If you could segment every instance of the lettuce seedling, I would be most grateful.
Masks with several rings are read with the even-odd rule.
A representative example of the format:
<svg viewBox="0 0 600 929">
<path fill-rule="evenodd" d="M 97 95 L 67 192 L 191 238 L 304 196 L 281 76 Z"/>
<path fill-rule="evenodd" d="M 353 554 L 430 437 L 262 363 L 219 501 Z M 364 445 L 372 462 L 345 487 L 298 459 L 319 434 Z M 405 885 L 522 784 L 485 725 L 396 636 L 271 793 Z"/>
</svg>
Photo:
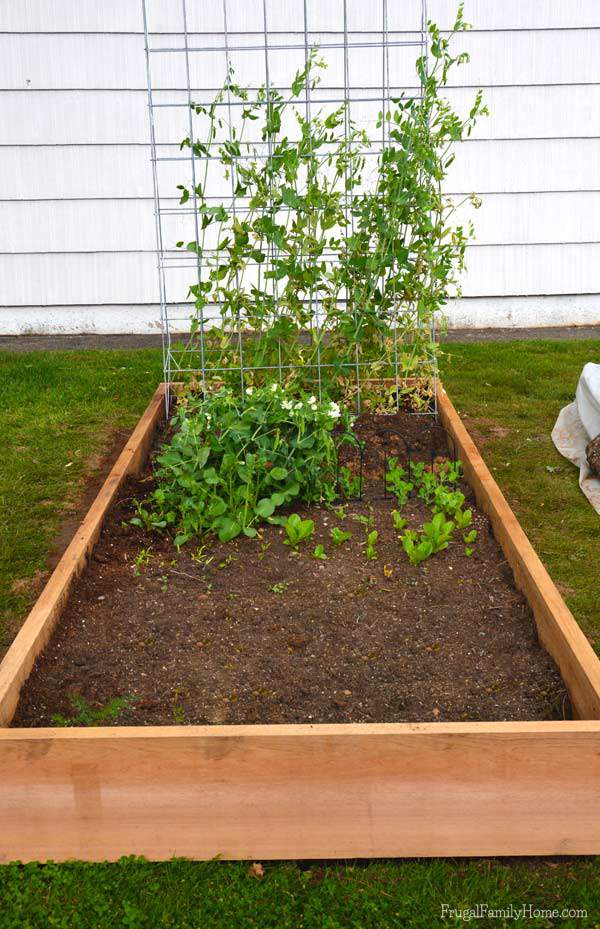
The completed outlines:
<svg viewBox="0 0 600 929">
<path fill-rule="evenodd" d="M 465 553 L 467 557 L 471 557 L 474 550 L 472 546 L 476 539 L 478 535 L 477 530 L 473 529 L 471 531 L 463 535 L 463 541 L 465 544 Z"/>
<path fill-rule="evenodd" d="M 303 520 L 298 514 L 294 513 L 287 518 L 285 525 L 285 529 L 287 536 L 285 543 L 290 546 L 296 551 L 300 543 L 310 540 L 314 533 L 315 526 L 314 521 L 309 519 Z"/>
<path fill-rule="evenodd" d="M 376 544 L 379 534 L 377 530 L 372 531 L 367 533 L 366 540 L 366 549 L 365 551 L 367 560 L 377 560 Z"/>
<path fill-rule="evenodd" d="M 401 532 L 405 528 L 407 524 L 407 519 L 403 518 L 398 510 L 393 510 L 391 513 L 392 518 L 394 527 L 397 532 Z"/>
<path fill-rule="evenodd" d="M 317 544 L 312 554 L 313 557 L 318 560 L 327 560 L 327 556 L 328 557 L 322 544 Z"/>
<path fill-rule="evenodd" d="M 408 530 L 401 538 L 402 545 L 411 563 L 416 566 L 428 558 L 433 554 L 433 549 L 430 541 L 426 539 L 419 540 L 418 533 L 412 530 Z"/>
<path fill-rule="evenodd" d="M 459 509 L 452 515 L 458 530 L 462 531 L 468 528 L 472 522 L 472 509 L 463 510 Z"/>
<path fill-rule="evenodd" d="M 403 548 L 413 565 L 418 565 L 434 554 L 447 548 L 455 527 L 453 522 L 445 520 L 443 513 L 437 513 L 430 522 L 423 525 L 421 534 L 408 529 L 401 538 Z"/>
<path fill-rule="evenodd" d="M 457 512 L 462 509 L 465 501 L 465 497 L 463 493 L 459 491 L 453 491 L 442 485 L 438 485 L 434 491 L 431 506 L 434 512 L 442 512 L 454 519 Z"/>
<path fill-rule="evenodd" d="M 408 476 L 406 471 L 403 467 L 399 465 L 397 459 L 393 457 L 388 460 L 388 469 L 385 476 L 386 488 L 392 492 L 396 497 L 400 506 L 405 505 L 414 486 L 414 484 L 406 479 Z"/>
<path fill-rule="evenodd" d="M 431 545 L 432 549 L 432 553 L 436 553 L 447 548 L 455 527 L 454 522 L 446 520 L 443 513 L 437 513 L 430 523 L 425 523 L 422 528 L 424 537 Z"/>
<path fill-rule="evenodd" d="M 342 530 L 338 527 L 333 527 L 330 531 L 331 538 L 333 543 L 336 547 L 341 545 L 348 541 L 352 538 L 351 532 L 347 532 Z"/>
</svg>

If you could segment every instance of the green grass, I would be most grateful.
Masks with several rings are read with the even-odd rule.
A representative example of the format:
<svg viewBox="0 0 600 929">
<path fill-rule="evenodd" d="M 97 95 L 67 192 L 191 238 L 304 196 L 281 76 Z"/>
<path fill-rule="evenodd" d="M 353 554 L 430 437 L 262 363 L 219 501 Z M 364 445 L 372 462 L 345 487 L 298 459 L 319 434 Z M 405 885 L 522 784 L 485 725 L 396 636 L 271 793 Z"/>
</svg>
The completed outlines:
<svg viewBox="0 0 600 929">
<path fill-rule="evenodd" d="M 457 917 L 441 918 L 443 904 L 460 911 L 483 903 L 496 910 L 529 906 L 534 910 L 587 910 L 589 918 L 495 918 L 473 923 L 497 927 L 599 926 L 600 896 L 597 862 L 546 862 L 534 868 L 528 863 L 504 864 L 488 861 L 428 861 L 374 862 L 366 865 L 338 864 L 324 866 L 307 863 L 304 869 L 289 863 L 264 864 L 264 877 L 252 877 L 248 864 L 237 863 L 177 861 L 153 864 L 127 858 L 116 864 L 84 864 L 9 866 L 0 869 L 0 929 L 85 929 L 115 927 L 133 929 L 299 929 L 430 929 L 437 926 L 458 927 L 469 923 Z"/>
<path fill-rule="evenodd" d="M 0 868 L 0 929 L 121 927 L 191 929 L 259 929 L 389 929 L 399 927 L 463 926 L 466 920 L 440 917 L 443 902 L 460 910 L 483 902 L 497 908 L 527 904 L 547 909 L 585 908 L 589 917 L 473 920 L 488 926 L 600 926 L 600 859 L 553 861 L 408 861 L 321 865 L 265 864 L 264 878 L 250 877 L 247 864 L 175 862 L 155 864 L 128 859 L 114 864 L 13 865 Z M 2 465 L 0 472 L 0 601 L 4 618 L 13 630 L 31 602 L 31 594 L 13 592 L 13 583 L 44 569 L 47 552 L 66 503 L 76 497 L 92 456 L 101 450 L 109 429 L 131 429 L 160 377 L 160 359 L 157 351 L 0 354 Z M 454 401 L 485 440 L 482 452 L 585 631 L 600 638 L 600 584 L 597 555 L 600 522 L 579 491 L 576 471 L 556 453 L 548 436 L 560 407 L 571 400 L 583 363 L 600 357 L 600 342 L 582 342 L 451 345 L 441 373 Z"/>
<path fill-rule="evenodd" d="M 476 430 L 487 439 L 481 451 L 533 544 L 585 632 L 598 643 L 600 639 L 600 572 L 598 568 L 598 548 L 600 541 L 600 519 L 578 488 L 578 470 L 555 451 L 550 435 L 559 410 L 573 399 L 578 378 L 586 361 L 600 361 L 600 341 L 548 342 L 544 341 L 450 346 L 441 371 L 445 383 L 458 408 L 476 421 Z M 500 426 L 506 435 L 494 434 L 494 428 Z"/>
<path fill-rule="evenodd" d="M 2 463 L 0 474 L 0 646 L 16 629 L 17 623 L 31 604 L 35 592 L 26 581 L 45 568 L 49 546 L 57 530 L 65 504 L 72 501 L 94 455 L 100 452 L 114 429 L 130 430 L 146 404 L 161 375 L 160 352 L 151 350 L 135 352 L 28 353 L 24 354 L 0 353 L 0 394 L 3 400 L 0 412 L 0 435 L 2 439 Z"/>
</svg>

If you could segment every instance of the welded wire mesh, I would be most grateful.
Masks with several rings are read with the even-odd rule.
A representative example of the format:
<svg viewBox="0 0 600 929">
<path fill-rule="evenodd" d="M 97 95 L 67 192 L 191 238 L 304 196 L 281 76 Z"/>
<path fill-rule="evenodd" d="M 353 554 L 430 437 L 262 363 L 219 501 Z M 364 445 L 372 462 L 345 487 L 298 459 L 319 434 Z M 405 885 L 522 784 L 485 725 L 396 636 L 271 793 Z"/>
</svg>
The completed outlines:
<svg viewBox="0 0 600 929">
<path fill-rule="evenodd" d="M 366 131 L 370 144 L 364 158 L 375 167 L 390 141 L 390 122 L 379 118 L 401 94 L 420 98 L 423 91 L 415 66 L 416 58 L 427 55 L 427 0 L 360 2 L 356 0 L 216 0 L 208 4 L 199 0 L 142 0 L 146 55 L 151 157 L 154 192 L 157 258 L 165 382 L 192 376 L 202 383 L 235 374 L 243 390 L 259 369 L 282 382 L 298 362 L 288 360 L 285 344 L 279 344 L 277 359 L 258 365 L 250 347 L 252 334 L 242 313 L 227 323 L 237 342 L 235 371 L 223 365 L 211 342 L 211 332 L 221 321 L 218 301 L 196 312 L 188 287 L 202 280 L 204 262 L 218 259 L 220 244 L 216 238 L 194 252 L 176 248 L 176 242 L 200 241 L 197 189 L 202 189 L 205 202 L 225 205 L 234 217 L 249 214 L 249 199 L 236 194 L 236 159 L 227 175 L 217 156 L 216 142 L 198 150 L 193 106 L 210 106 L 233 70 L 237 84 L 255 93 L 264 88 L 261 105 L 268 109 L 274 91 L 289 92 L 291 75 L 306 63 L 315 45 L 328 66 L 315 88 L 307 80 L 302 103 L 307 121 L 316 110 L 344 105 L 344 139 L 350 148 L 352 125 Z M 329 362 L 323 356 L 325 315 L 317 294 L 311 292 L 304 299 L 313 350 L 301 365 L 310 368 L 319 395 Z M 419 322 L 404 323 L 412 310 L 404 304 L 392 315 L 393 350 L 391 375 L 396 385 L 396 404 L 400 402 L 401 355 L 407 330 Z M 227 91 L 217 105 L 229 134 L 238 124 L 243 104 Z M 374 359 L 364 360 L 357 351 L 344 363 L 354 380 L 360 409 L 361 386 Z M 254 268 L 254 281 L 263 287 L 278 259 L 277 248 L 270 244 L 266 259 Z M 253 141 L 256 159 L 272 158 L 271 136 Z M 349 231 L 353 229 L 352 191 L 345 184 L 344 207 Z M 436 378 L 435 353 L 419 358 L 429 374 Z M 279 310 L 279 287 L 276 275 L 272 282 L 275 321 Z M 178 184 L 187 187 L 192 195 L 184 204 L 178 201 Z M 322 261 L 333 263 L 339 257 L 334 250 L 323 252 Z M 190 336 L 190 317 L 195 313 L 198 322 Z M 184 150 L 178 146 L 184 136 L 190 141 Z M 435 320 L 432 325 L 431 342 L 435 342 Z"/>
</svg>

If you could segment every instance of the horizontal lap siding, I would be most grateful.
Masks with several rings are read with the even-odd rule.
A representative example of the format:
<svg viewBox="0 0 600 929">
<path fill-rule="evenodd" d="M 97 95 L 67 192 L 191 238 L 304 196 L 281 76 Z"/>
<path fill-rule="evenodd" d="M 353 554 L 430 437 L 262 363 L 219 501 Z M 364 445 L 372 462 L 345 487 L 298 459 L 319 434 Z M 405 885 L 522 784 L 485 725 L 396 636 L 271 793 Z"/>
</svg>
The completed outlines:
<svg viewBox="0 0 600 929">
<path fill-rule="evenodd" d="M 137 1 L 25 0 L 18 4 L 4 4 L 0 16 L 0 198 L 4 221 L 0 233 L 0 332 L 82 328 L 143 329 L 156 323 L 158 292 L 156 270 L 141 7 Z M 473 60 L 459 70 L 447 96 L 463 112 L 480 84 L 492 113 L 460 148 L 446 185 L 449 193 L 480 193 L 482 210 L 459 215 L 475 219 L 477 238 L 469 249 L 462 304 L 451 307 L 450 318 L 460 325 L 600 322 L 600 214 L 600 10 L 595 0 L 569 3 L 469 0 L 465 14 L 477 27 L 459 40 Z M 159 33 L 153 43 L 172 47 L 180 26 L 180 4 L 149 0 L 150 27 Z M 157 100 L 173 100 L 172 89 L 183 85 L 182 55 L 154 55 Z M 161 109 L 156 121 L 161 155 L 178 154 L 177 142 L 185 132 L 185 110 Z M 261 27 L 262 4 L 230 0 L 230 27 L 243 33 L 237 42 L 252 42 L 247 34 Z M 219 82 L 224 56 L 212 52 L 195 57 L 192 76 L 196 95 Z M 190 29 L 217 33 L 222 26 L 220 5 L 188 3 Z M 273 29 L 300 29 L 302 24 L 300 0 L 286 0 L 269 6 Z M 310 20 L 323 34 L 340 22 L 341 0 L 310 1 Z M 176 184 L 190 180 L 186 162 L 165 162 L 159 165 L 161 192 L 174 194 Z M 390 28 L 410 30 L 416 24 L 418 2 L 390 5 Z M 380 79 L 374 55 L 364 55 L 352 78 L 367 85 Z M 165 242 L 191 236 L 191 217 L 167 218 Z M 448 0 L 429 0 L 429 16 L 448 27 Z M 349 28 L 360 28 L 366 8 L 363 2 L 348 0 Z M 286 76 L 295 65 L 294 54 L 281 54 L 273 63 Z M 341 57 L 334 50 L 325 83 L 336 85 Z M 412 81 L 409 60 L 393 71 L 397 81 Z M 184 300 L 188 275 L 180 274 L 172 299 Z M 193 39 L 193 43 L 219 44 L 218 34 Z M 369 28 L 377 29 L 379 12 L 370 11 Z"/>
</svg>

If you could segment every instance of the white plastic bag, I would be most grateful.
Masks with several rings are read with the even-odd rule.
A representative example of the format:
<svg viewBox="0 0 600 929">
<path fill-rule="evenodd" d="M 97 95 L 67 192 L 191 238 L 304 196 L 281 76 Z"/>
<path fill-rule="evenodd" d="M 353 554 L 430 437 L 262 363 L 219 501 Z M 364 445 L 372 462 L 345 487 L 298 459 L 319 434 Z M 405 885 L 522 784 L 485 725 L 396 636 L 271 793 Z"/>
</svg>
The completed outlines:
<svg viewBox="0 0 600 929">
<path fill-rule="evenodd" d="M 551 435 L 556 448 L 565 457 L 580 468 L 579 484 L 582 490 L 596 511 L 600 514 L 600 479 L 593 475 L 586 458 L 585 449 L 590 440 L 600 434 L 600 364 L 590 363 L 585 365 L 578 383 L 575 401 L 561 410 Z"/>
</svg>

